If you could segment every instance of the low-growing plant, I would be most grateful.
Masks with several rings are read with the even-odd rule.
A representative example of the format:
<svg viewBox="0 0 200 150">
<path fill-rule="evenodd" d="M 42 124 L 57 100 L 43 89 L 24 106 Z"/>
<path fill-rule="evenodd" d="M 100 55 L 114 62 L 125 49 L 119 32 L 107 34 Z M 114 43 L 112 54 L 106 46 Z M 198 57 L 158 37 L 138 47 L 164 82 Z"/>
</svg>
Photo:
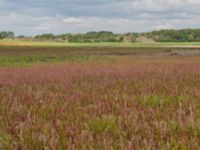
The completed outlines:
<svg viewBox="0 0 200 150">
<path fill-rule="evenodd" d="M 117 126 L 117 124 L 114 120 L 110 119 L 103 119 L 95 118 L 97 119 L 93 119 L 90 123 L 89 127 L 91 131 L 95 134 L 99 134 L 108 133 L 115 136 L 119 134 L 120 134 L 120 130 Z"/>
</svg>

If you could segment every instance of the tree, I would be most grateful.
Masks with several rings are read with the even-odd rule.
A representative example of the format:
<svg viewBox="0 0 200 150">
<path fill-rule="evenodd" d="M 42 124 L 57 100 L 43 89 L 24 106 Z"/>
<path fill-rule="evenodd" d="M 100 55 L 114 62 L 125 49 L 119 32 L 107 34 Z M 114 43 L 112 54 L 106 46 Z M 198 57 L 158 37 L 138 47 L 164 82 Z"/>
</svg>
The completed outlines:
<svg viewBox="0 0 200 150">
<path fill-rule="evenodd" d="M 10 38 L 11 39 L 15 38 L 15 36 L 14 32 L 8 31 L 3 31 L 1 32 L 0 33 L 0 39 Z"/>
</svg>

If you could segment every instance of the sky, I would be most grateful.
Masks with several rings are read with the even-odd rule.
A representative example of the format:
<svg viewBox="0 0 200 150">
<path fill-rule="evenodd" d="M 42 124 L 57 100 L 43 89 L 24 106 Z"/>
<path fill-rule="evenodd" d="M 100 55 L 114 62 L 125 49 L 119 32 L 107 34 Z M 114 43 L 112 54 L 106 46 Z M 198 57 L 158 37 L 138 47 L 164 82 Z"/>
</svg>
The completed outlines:
<svg viewBox="0 0 200 150">
<path fill-rule="evenodd" d="M 187 28 L 200 28 L 200 0 L 0 0 L 0 31 L 13 31 L 18 35 L 33 35 L 45 33 L 52 33 L 56 34 L 67 33 L 84 33 L 90 31 L 111 31 L 116 33 L 139 32 L 143 32 L 155 30 L 176 28 L 174 29 Z"/>
</svg>

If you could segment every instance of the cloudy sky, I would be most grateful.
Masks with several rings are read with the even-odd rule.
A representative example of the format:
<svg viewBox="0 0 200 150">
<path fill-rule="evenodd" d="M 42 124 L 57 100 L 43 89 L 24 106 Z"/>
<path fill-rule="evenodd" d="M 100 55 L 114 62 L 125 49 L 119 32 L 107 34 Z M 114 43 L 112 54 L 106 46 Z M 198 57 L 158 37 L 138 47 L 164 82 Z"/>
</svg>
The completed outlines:
<svg viewBox="0 0 200 150">
<path fill-rule="evenodd" d="M 81 33 L 91 31 L 109 30 L 117 33 L 130 32 L 139 32 L 170 28 L 196 28 L 200 27 L 200 0 L 0 0 L 0 31 L 5 30 L 11 30 L 18 34 L 33 35 L 43 33 Z"/>
</svg>

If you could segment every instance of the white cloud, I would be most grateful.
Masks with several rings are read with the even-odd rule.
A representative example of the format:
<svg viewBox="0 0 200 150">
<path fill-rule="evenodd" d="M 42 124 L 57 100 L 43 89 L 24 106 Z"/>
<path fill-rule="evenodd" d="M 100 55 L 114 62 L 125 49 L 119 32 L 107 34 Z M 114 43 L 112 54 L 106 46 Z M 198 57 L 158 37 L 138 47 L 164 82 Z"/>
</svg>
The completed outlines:
<svg viewBox="0 0 200 150">
<path fill-rule="evenodd" d="M 63 19 L 63 23 L 71 25 L 76 25 L 85 26 L 89 25 L 88 26 L 104 25 L 102 24 L 106 25 L 104 24 L 111 25 L 115 25 L 126 24 L 130 23 L 131 20 L 127 19 L 117 18 L 108 18 L 92 17 L 71 17 Z"/>
<path fill-rule="evenodd" d="M 73 24 L 71 25 L 76 24 L 81 24 L 85 21 L 79 18 L 71 17 L 70 17 L 68 18 L 63 19 L 63 22 L 67 24 Z"/>
<path fill-rule="evenodd" d="M 154 27 L 154 30 L 169 29 L 173 29 L 173 26 L 170 24 L 167 24 L 163 25 L 159 25 Z"/>
<path fill-rule="evenodd" d="M 171 28 L 177 28 L 200 27 L 200 0 L 167 0 L 163 1 L 159 0 L 86 0 L 36 0 L 29 0 L 25 1 L 17 0 L 12 0 L 8 1 L 4 0 L 0 0 L 0 30 L 12 30 L 19 34 L 38 34 L 46 32 L 60 33 L 71 32 L 85 32 L 93 30 L 109 30 L 115 32 L 133 32 L 148 31 L 156 29 Z"/>
<path fill-rule="evenodd" d="M 187 0 L 188 3 L 193 4 L 200 4 L 200 0 Z"/>
</svg>

